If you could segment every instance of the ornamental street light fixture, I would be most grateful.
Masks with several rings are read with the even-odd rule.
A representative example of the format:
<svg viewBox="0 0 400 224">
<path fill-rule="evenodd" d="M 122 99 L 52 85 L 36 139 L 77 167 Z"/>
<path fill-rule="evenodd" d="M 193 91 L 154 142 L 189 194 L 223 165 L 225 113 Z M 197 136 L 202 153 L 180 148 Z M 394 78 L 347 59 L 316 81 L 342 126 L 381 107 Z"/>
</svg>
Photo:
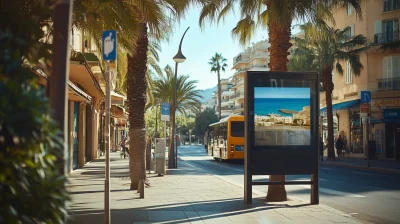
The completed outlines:
<svg viewBox="0 0 400 224">
<path fill-rule="evenodd" d="M 181 39 L 179 47 L 178 52 L 173 58 L 173 59 L 176 63 L 175 64 L 175 77 L 174 82 L 173 101 L 171 107 L 171 111 L 173 111 L 173 114 L 171 122 L 171 127 L 172 137 L 171 139 L 169 151 L 168 168 L 177 168 L 177 148 L 175 143 L 176 141 L 177 144 L 175 135 L 176 129 L 175 121 L 176 107 L 177 84 L 177 77 L 178 63 L 183 63 L 186 59 L 186 58 L 182 53 L 181 48 L 183 39 L 186 33 L 190 27 L 188 27 L 184 33 Z"/>
</svg>

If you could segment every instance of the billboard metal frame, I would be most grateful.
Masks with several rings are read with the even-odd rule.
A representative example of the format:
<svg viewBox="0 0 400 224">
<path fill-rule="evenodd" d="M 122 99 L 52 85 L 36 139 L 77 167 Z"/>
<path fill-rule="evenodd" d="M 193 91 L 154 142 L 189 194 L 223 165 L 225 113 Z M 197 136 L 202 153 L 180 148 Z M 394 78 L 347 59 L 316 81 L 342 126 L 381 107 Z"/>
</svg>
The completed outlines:
<svg viewBox="0 0 400 224">
<path fill-rule="evenodd" d="M 318 73 L 312 72 L 278 72 L 256 71 L 249 71 L 245 76 L 245 173 L 245 183 L 244 196 L 246 204 L 252 204 L 252 185 L 298 185 L 311 184 L 311 204 L 319 204 L 319 155 L 320 151 L 319 114 L 319 77 Z M 310 145 L 298 146 L 256 146 L 254 138 L 255 134 L 255 126 L 254 121 L 255 117 L 254 104 L 254 87 L 293 87 L 294 82 L 296 84 L 303 83 L 298 87 L 305 87 L 303 85 L 310 88 L 310 118 L 311 122 L 310 131 Z M 281 182 L 273 181 L 252 181 L 253 175 L 303 175 L 310 174 L 312 178 L 308 181 L 285 181 Z M 284 86 L 289 83 L 291 86 Z"/>
</svg>

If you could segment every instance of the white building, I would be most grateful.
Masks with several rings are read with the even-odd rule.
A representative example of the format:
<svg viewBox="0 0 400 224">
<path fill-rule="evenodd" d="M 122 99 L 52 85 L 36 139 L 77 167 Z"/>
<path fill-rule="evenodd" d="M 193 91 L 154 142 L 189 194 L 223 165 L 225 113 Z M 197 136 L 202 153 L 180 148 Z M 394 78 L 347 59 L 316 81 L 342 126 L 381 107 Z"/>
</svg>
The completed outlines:
<svg viewBox="0 0 400 224">
<path fill-rule="evenodd" d="M 263 40 L 256 43 L 249 47 L 245 50 L 233 58 L 233 65 L 232 69 L 236 70 L 232 78 L 232 82 L 233 86 L 234 96 L 232 100 L 234 101 L 233 114 L 242 114 L 244 111 L 244 76 L 245 72 L 250 71 L 269 71 L 268 65 L 269 61 L 269 54 L 268 49 L 270 45 L 267 40 Z"/>
</svg>

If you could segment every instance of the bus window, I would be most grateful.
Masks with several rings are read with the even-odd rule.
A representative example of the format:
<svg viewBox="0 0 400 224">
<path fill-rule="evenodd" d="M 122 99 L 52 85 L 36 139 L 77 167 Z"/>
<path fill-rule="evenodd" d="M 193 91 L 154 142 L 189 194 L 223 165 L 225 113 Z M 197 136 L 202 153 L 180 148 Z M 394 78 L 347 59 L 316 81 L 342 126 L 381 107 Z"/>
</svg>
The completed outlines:
<svg viewBox="0 0 400 224">
<path fill-rule="evenodd" d="M 244 137 L 244 122 L 242 121 L 232 121 L 231 124 L 231 136 L 234 137 Z"/>
</svg>

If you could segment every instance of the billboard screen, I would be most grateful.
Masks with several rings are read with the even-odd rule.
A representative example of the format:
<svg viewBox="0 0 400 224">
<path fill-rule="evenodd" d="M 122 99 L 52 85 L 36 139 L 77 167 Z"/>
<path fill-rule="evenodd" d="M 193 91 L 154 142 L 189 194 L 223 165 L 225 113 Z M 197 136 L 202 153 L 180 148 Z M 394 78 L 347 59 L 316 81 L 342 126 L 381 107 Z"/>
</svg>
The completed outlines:
<svg viewBox="0 0 400 224">
<path fill-rule="evenodd" d="M 310 145 L 311 139 L 310 127 L 311 123 L 311 114 L 310 110 L 311 96 L 311 91 L 309 87 L 254 87 L 254 146 L 305 146 Z"/>
</svg>

